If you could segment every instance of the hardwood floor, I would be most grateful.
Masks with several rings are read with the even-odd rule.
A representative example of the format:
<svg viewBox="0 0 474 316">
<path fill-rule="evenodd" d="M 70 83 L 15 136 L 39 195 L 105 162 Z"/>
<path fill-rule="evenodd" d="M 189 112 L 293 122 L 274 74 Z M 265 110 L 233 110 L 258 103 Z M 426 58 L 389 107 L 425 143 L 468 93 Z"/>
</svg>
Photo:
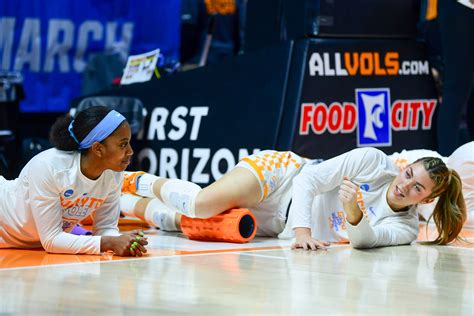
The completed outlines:
<svg viewBox="0 0 474 316">
<path fill-rule="evenodd" d="M 310 252 L 289 250 L 290 242 L 272 239 L 256 239 L 250 243 L 241 245 L 190 241 L 178 234 L 165 234 L 158 232 L 149 232 L 150 244 L 150 255 L 143 258 L 114 258 L 102 256 L 51 255 L 39 250 L 0 250 L 0 315 L 56 315 L 60 314 L 101 315 L 187 314 L 250 315 L 370 314 L 375 315 L 474 315 L 474 250 L 470 245 L 440 246 L 426 246 L 418 245 L 380 248 L 369 250 L 356 250 L 347 245 L 333 245 L 326 251 Z M 468 231 L 467 235 L 472 242 L 472 232 Z"/>
</svg>

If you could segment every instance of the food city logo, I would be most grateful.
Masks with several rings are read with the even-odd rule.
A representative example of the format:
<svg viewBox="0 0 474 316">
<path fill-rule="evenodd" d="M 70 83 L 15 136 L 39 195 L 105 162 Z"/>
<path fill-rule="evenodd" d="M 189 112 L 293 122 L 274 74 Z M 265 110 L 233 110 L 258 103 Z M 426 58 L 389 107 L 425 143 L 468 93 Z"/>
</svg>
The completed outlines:
<svg viewBox="0 0 474 316">
<path fill-rule="evenodd" d="M 356 89 L 355 94 L 356 103 L 350 102 L 333 102 L 328 105 L 324 102 L 310 103 L 302 103 L 300 115 L 299 135 L 309 135 L 310 133 L 318 135 L 325 133 L 336 134 L 345 134 L 354 132 L 357 127 L 357 136 L 358 146 L 391 146 L 391 131 L 426 130 L 431 129 L 433 116 L 437 105 L 437 99 L 398 99 L 390 104 L 390 90 L 386 88 L 376 88 L 374 89 Z"/>
<path fill-rule="evenodd" d="M 315 52 L 311 54 L 308 63 L 309 76 L 354 76 L 358 75 L 365 76 L 386 76 L 409 75 L 430 75 L 429 64 L 427 60 L 406 60 L 400 61 L 400 54 L 394 51 L 384 52 L 336 52 L 332 53 L 326 52 Z"/>
</svg>

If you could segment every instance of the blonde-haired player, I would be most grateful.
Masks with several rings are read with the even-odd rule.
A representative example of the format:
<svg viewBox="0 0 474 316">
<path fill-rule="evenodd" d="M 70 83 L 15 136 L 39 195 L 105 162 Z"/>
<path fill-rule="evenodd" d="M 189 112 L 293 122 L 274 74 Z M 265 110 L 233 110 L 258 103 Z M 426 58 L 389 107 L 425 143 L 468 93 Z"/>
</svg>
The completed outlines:
<svg viewBox="0 0 474 316">
<path fill-rule="evenodd" d="M 382 151 L 372 148 L 359 148 L 320 163 L 302 158 L 291 152 L 264 151 L 245 158 L 231 171 L 204 189 L 188 181 L 162 178 L 147 174 L 133 173 L 128 175 L 124 184 L 125 190 L 143 196 L 155 198 L 153 207 L 148 208 L 146 203 L 135 197 L 128 197 L 128 202 L 121 203 L 126 214 L 140 213 L 145 220 L 157 219 L 155 226 L 167 225 L 173 229 L 179 229 L 179 220 L 172 214 L 179 213 L 189 217 L 208 218 L 229 209 L 242 207 L 249 208 L 258 220 L 259 235 L 295 238 L 294 248 L 314 249 L 323 248 L 330 242 L 349 240 L 354 247 L 366 248 L 392 245 L 409 244 L 418 237 L 418 205 L 432 202 L 437 196 L 441 197 L 434 211 L 436 215 L 434 221 L 440 228 L 440 235 L 432 242 L 436 244 L 446 244 L 457 238 L 466 217 L 466 211 L 461 189 L 461 181 L 456 171 L 449 169 L 441 159 L 434 157 L 424 158 L 409 165 L 402 172 Z"/>
</svg>

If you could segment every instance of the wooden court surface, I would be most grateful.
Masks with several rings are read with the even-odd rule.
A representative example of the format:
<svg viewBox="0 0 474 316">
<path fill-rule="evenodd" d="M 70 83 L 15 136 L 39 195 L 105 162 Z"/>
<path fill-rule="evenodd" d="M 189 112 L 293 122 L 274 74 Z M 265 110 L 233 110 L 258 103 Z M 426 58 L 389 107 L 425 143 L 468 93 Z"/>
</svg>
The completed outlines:
<svg viewBox="0 0 474 316">
<path fill-rule="evenodd" d="M 143 258 L 121 258 L 106 254 L 96 256 L 47 254 L 42 250 L 0 250 L 0 315 L 143 315 L 154 314 L 203 315 L 207 314 L 232 315 L 338 315 L 364 314 L 380 315 L 474 315 L 474 248 L 472 243 L 458 243 L 448 246 L 425 246 L 415 243 L 409 246 L 389 247 L 367 250 L 356 250 L 345 244 L 332 245 L 327 251 L 308 252 L 301 250 L 290 250 L 290 241 L 274 239 L 257 238 L 246 244 L 215 243 L 191 241 L 181 234 L 147 230 L 149 241 L 149 253 Z M 469 242 L 474 242 L 474 230 L 464 228 L 463 235 Z M 426 240 L 425 227 L 421 226 L 419 240 Z M 136 227 L 128 225 L 121 228 L 128 230 Z M 434 234 L 430 226 L 428 235 Z"/>
</svg>

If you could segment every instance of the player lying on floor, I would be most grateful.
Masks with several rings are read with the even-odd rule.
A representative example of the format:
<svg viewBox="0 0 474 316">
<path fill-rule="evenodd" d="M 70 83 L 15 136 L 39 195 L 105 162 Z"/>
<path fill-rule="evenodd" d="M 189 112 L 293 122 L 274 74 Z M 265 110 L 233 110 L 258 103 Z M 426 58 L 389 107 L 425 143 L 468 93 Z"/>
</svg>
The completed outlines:
<svg viewBox="0 0 474 316">
<path fill-rule="evenodd" d="M 456 170 L 461 179 L 463 196 L 466 204 L 467 214 L 467 219 L 463 227 L 474 228 L 474 140 L 461 146 L 448 157 L 444 157 L 434 151 L 421 149 L 419 150 L 404 150 L 399 153 L 395 153 L 389 156 L 399 168 L 404 168 L 409 164 L 420 158 L 427 156 L 431 156 L 441 158 L 449 168 Z M 427 220 L 433 215 L 433 211 L 436 204 L 437 198 L 433 202 L 421 205 L 418 206 L 418 212 Z"/>
<path fill-rule="evenodd" d="M 46 251 L 53 253 L 72 253 L 99 254 L 106 251 L 111 251 L 120 256 L 140 256 L 146 252 L 146 239 L 138 232 L 120 235 L 117 225 L 120 212 L 119 205 L 124 171 L 130 162 L 133 151 L 130 145 L 130 126 L 122 115 L 105 107 L 91 107 L 77 114 L 75 118 L 63 115 L 51 128 L 50 139 L 55 148 L 49 149 L 33 157 L 23 169 L 17 179 L 9 181 L 0 176 L 0 248 L 37 248 L 42 246 Z M 90 214 L 93 218 L 93 236 L 78 236 L 71 233 L 77 223 Z"/>
<path fill-rule="evenodd" d="M 417 205 L 430 203 L 438 196 L 438 201 L 433 211 L 433 218 L 439 230 L 439 235 L 431 244 L 446 244 L 456 239 L 466 218 L 466 210 L 461 188 L 461 181 L 457 172 L 448 168 L 441 159 L 430 157 L 420 159 L 409 165 L 402 172 L 386 154 L 374 148 L 359 148 L 320 163 L 303 158 L 291 152 L 263 151 L 242 159 L 231 171 L 204 189 L 188 181 L 162 178 L 142 173 L 126 173 L 123 190 L 141 196 L 125 195 L 121 198 L 121 210 L 127 215 L 133 215 L 165 230 L 180 230 L 180 214 L 192 218 L 208 218 L 230 209 L 243 207 L 250 209 L 257 219 L 259 236 L 296 237 L 293 248 L 313 249 L 324 248 L 331 242 L 350 241 L 354 247 L 361 248 L 408 244 L 417 239 L 418 231 Z"/>
</svg>

